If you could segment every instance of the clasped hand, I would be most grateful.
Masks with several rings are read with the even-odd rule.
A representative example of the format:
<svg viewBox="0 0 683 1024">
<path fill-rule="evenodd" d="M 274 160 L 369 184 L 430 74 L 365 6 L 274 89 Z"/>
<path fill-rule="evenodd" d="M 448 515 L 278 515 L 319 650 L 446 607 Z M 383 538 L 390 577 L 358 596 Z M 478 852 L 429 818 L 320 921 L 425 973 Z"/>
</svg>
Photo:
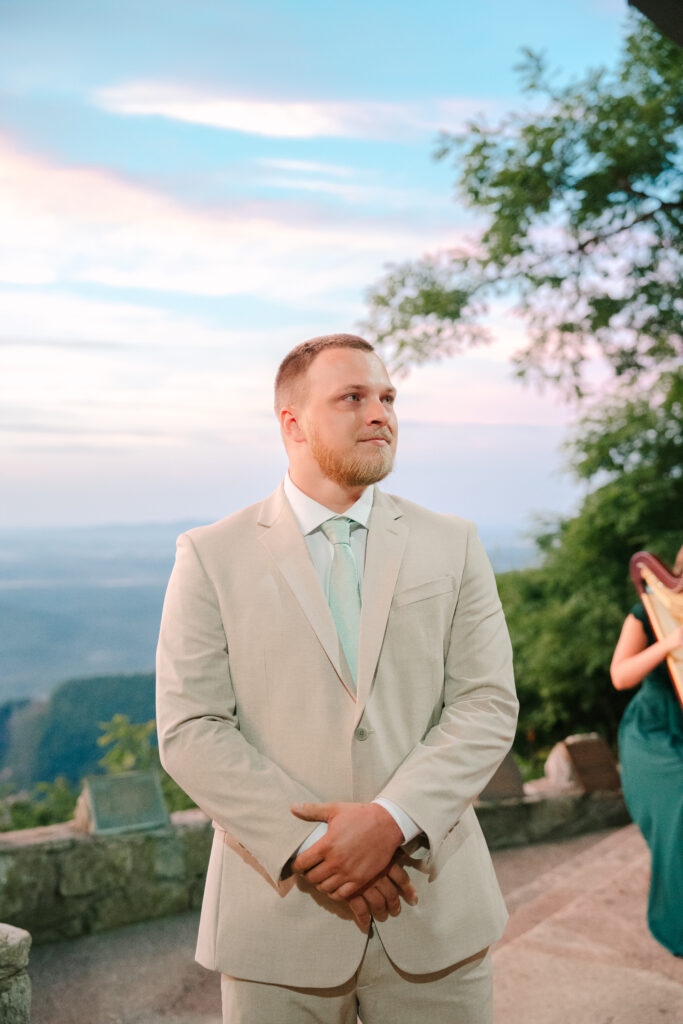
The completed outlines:
<svg viewBox="0 0 683 1024">
<path fill-rule="evenodd" d="M 290 809 L 297 817 L 314 822 L 327 821 L 328 831 L 313 846 L 297 856 L 292 865 L 293 872 L 300 874 L 318 890 L 334 900 L 347 903 L 361 927 L 369 927 L 371 914 L 380 921 L 400 914 L 400 897 L 413 906 L 418 900 L 407 873 L 393 858 L 403 838 L 401 830 L 391 815 L 380 804 L 340 803 L 295 805 Z"/>
</svg>

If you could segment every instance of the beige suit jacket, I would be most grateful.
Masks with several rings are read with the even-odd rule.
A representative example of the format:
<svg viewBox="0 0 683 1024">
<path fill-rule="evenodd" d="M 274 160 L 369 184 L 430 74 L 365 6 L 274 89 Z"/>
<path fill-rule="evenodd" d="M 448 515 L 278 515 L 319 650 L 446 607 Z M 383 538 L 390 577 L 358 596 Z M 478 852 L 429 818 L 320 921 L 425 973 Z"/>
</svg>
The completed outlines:
<svg viewBox="0 0 683 1024">
<path fill-rule="evenodd" d="M 287 873 L 287 863 L 313 826 L 290 814 L 291 803 L 313 801 L 369 801 L 381 794 L 403 808 L 421 828 L 424 835 L 408 844 L 403 860 L 418 892 L 419 904 L 376 926 L 387 953 L 398 967 L 413 974 L 439 970 L 484 948 L 501 936 L 507 915 L 472 804 L 512 744 L 517 712 L 508 635 L 492 572 L 473 525 L 457 517 L 437 514 L 377 490 L 370 519 L 363 587 L 357 696 L 353 691 L 332 617 L 292 510 L 281 487 L 263 503 L 181 536 L 164 606 L 157 659 L 158 729 L 162 765 L 214 820 L 215 832 L 205 890 L 197 952 L 200 964 L 237 977 L 298 986 L 332 986 L 348 981 L 360 963 L 367 938 L 347 910 Z"/>
</svg>

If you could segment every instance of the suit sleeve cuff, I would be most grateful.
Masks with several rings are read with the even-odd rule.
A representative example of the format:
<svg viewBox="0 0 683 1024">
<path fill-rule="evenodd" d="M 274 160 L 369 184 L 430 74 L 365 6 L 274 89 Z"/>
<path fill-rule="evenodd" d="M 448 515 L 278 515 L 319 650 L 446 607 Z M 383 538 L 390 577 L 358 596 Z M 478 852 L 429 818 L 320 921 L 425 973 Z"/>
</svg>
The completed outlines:
<svg viewBox="0 0 683 1024">
<path fill-rule="evenodd" d="M 420 833 L 421 829 L 410 816 L 397 805 L 391 801 L 381 797 L 379 797 L 371 802 L 381 805 L 392 816 L 403 833 L 404 838 L 403 843 L 408 842 Z"/>
<path fill-rule="evenodd" d="M 301 844 L 294 855 L 294 858 L 309 848 L 323 836 L 324 836 L 327 831 L 328 826 L 327 822 L 319 822 L 312 832 L 309 835 Z"/>
</svg>

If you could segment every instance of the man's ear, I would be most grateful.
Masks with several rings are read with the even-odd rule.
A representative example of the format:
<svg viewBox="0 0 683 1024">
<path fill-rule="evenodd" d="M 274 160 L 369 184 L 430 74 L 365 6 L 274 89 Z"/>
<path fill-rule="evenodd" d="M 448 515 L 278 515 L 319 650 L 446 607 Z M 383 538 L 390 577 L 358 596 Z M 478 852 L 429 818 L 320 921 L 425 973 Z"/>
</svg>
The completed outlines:
<svg viewBox="0 0 683 1024">
<path fill-rule="evenodd" d="M 283 437 L 285 441 L 290 441 L 294 443 L 300 443 L 305 440 L 305 436 L 299 424 L 297 414 L 294 408 L 290 407 L 284 407 L 280 413 L 280 424 Z"/>
</svg>

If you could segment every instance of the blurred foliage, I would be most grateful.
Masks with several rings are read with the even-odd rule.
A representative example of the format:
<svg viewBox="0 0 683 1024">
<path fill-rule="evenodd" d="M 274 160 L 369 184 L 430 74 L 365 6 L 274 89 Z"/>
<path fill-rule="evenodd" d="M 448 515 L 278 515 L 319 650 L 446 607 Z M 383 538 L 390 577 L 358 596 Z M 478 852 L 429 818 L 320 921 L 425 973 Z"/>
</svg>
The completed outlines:
<svg viewBox="0 0 683 1024">
<path fill-rule="evenodd" d="M 440 135 L 436 159 L 451 157 L 457 170 L 456 197 L 483 217 L 484 228 L 468 250 L 451 250 L 395 267 L 368 293 L 369 319 L 362 327 L 394 370 L 491 340 L 483 319 L 492 300 L 508 299 L 527 329 L 528 343 L 515 357 L 518 374 L 556 383 L 566 394 L 581 398 L 586 393 L 585 362 L 590 355 L 600 354 L 615 379 L 636 384 L 643 373 L 653 373 L 650 388 L 656 388 L 659 374 L 674 369 L 683 356 L 683 129 L 683 51 L 640 15 L 632 14 L 619 66 L 589 71 L 581 80 L 558 87 L 542 56 L 527 50 L 518 69 L 524 91 L 533 98 L 529 110 L 510 114 L 491 127 L 484 118 L 470 122 L 465 133 Z"/>
<path fill-rule="evenodd" d="M 56 688 L 47 701 L 9 706 L 8 719 L 0 735 L 0 769 L 19 788 L 29 788 L 38 781 L 64 775 L 72 785 L 77 785 L 83 775 L 98 771 L 101 751 L 97 743 L 99 721 L 111 719 L 116 713 L 126 713 L 132 721 L 147 721 L 155 715 L 155 678 L 153 673 L 82 678 L 67 681 Z"/>
<path fill-rule="evenodd" d="M 82 776 L 99 771 L 98 724 L 103 716 L 112 716 L 123 710 L 136 718 L 148 719 L 154 712 L 154 673 L 76 679 L 61 683 L 46 702 L 31 701 L 11 702 L 0 708 L 0 765 L 4 782 L 0 796 L 0 829 L 8 830 L 56 823 L 71 819 Z"/>
<path fill-rule="evenodd" d="M 116 712 L 110 721 L 98 723 L 103 734 L 95 740 L 98 747 L 110 747 L 98 763 L 109 774 L 138 770 L 154 770 L 159 774 L 165 802 L 169 812 L 186 809 L 196 806 L 161 767 L 156 742 L 155 720 L 133 724 L 127 715 Z M 8 831 L 65 822 L 72 819 L 80 786 L 74 787 L 66 776 L 58 775 L 52 782 L 37 782 L 30 790 L 16 793 L 11 782 L 5 782 L 0 789 L 0 831 Z"/>
<path fill-rule="evenodd" d="M 513 751 L 513 758 L 519 770 L 523 782 L 530 781 L 544 776 L 545 762 L 552 748 L 550 746 L 546 747 L 537 747 L 526 756 L 520 753 L 516 745 Z"/>
<path fill-rule="evenodd" d="M 499 587 L 513 643 L 521 711 L 515 751 L 524 774 L 537 774 L 551 744 L 572 732 L 597 730 L 614 743 L 620 715 L 631 694 L 612 689 L 608 666 L 625 616 L 637 597 L 628 575 L 629 557 L 638 549 L 648 549 L 670 565 L 683 540 L 683 380 L 683 51 L 640 15 L 631 14 L 618 66 L 589 71 L 581 79 L 560 86 L 542 56 L 527 50 L 517 71 L 532 105 L 491 126 L 482 118 L 472 121 L 463 133 L 440 135 L 435 158 L 454 160 L 457 198 L 480 216 L 481 231 L 468 250 L 447 250 L 394 268 L 368 293 L 369 317 L 363 328 L 395 371 L 491 340 L 486 320 L 492 301 L 505 302 L 525 326 L 528 341 L 514 358 L 517 375 L 554 385 L 565 398 L 576 401 L 583 415 L 566 447 L 571 469 L 589 488 L 575 516 L 536 525 L 541 567 L 500 575 Z M 608 370 L 602 398 L 591 397 L 586 371 L 589 361 Z"/>
<path fill-rule="evenodd" d="M 619 693 L 610 686 L 608 669 L 623 620 L 637 598 L 628 570 L 630 556 L 637 550 L 649 550 L 670 566 L 683 542 L 683 377 L 669 374 L 661 379 L 662 399 L 652 404 L 647 397 L 615 398 L 599 411 L 592 411 L 580 423 L 575 437 L 568 443 L 575 472 L 585 478 L 602 482 L 585 497 L 578 514 L 541 528 L 536 540 L 544 555 L 542 567 L 499 575 L 498 583 L 514 647 L 521 712 L 517 748 L 524 757 L 574 731 L 597 730 L 614 743 L 619 718 L 632 692 Z"/>
<path fill-rule="evenodd" d="M 156 727 L 154 719 L 143 723 L 132 723 L 127 715 L 117 713 L 110 722 L 100 723 L 103 734 L 97 740 L 99 747 L 111 747 L 98 763 L 110 774 L 138 770 L 155 770 L 160 776 L 163 795 L 169 812 L 191 808 L 196 805 L 169 775 L 161 767 L 157 745 L 151 741 L 156 738 Z"/>
<path fill-rule="evenodd" d="M 159 759 L 157 749 L 152 745 L 151 738 L 155 733 L 155 724 L 154 719 L 144 723 L 132 723 L 127 715 L 118 713 L 108 722 L 100 722 L 99 726 L 103 733 L 97 740 L 98 747 L 111 747 L 99 762 L 108 774 L 114 774 L 136 770 L 146 770 L 159 767 Z"/>
<path fill-rule="evenodd" d="M 59 776 L 52 782 L 41 782 L 36 784 L 28 794 L 19 796 L 6 795 L 0 803 L 0 830 L 9 831 L 59 823 L 72 819 L 78 793 L 70 786 L 65 776 Z"/>
</svg>

